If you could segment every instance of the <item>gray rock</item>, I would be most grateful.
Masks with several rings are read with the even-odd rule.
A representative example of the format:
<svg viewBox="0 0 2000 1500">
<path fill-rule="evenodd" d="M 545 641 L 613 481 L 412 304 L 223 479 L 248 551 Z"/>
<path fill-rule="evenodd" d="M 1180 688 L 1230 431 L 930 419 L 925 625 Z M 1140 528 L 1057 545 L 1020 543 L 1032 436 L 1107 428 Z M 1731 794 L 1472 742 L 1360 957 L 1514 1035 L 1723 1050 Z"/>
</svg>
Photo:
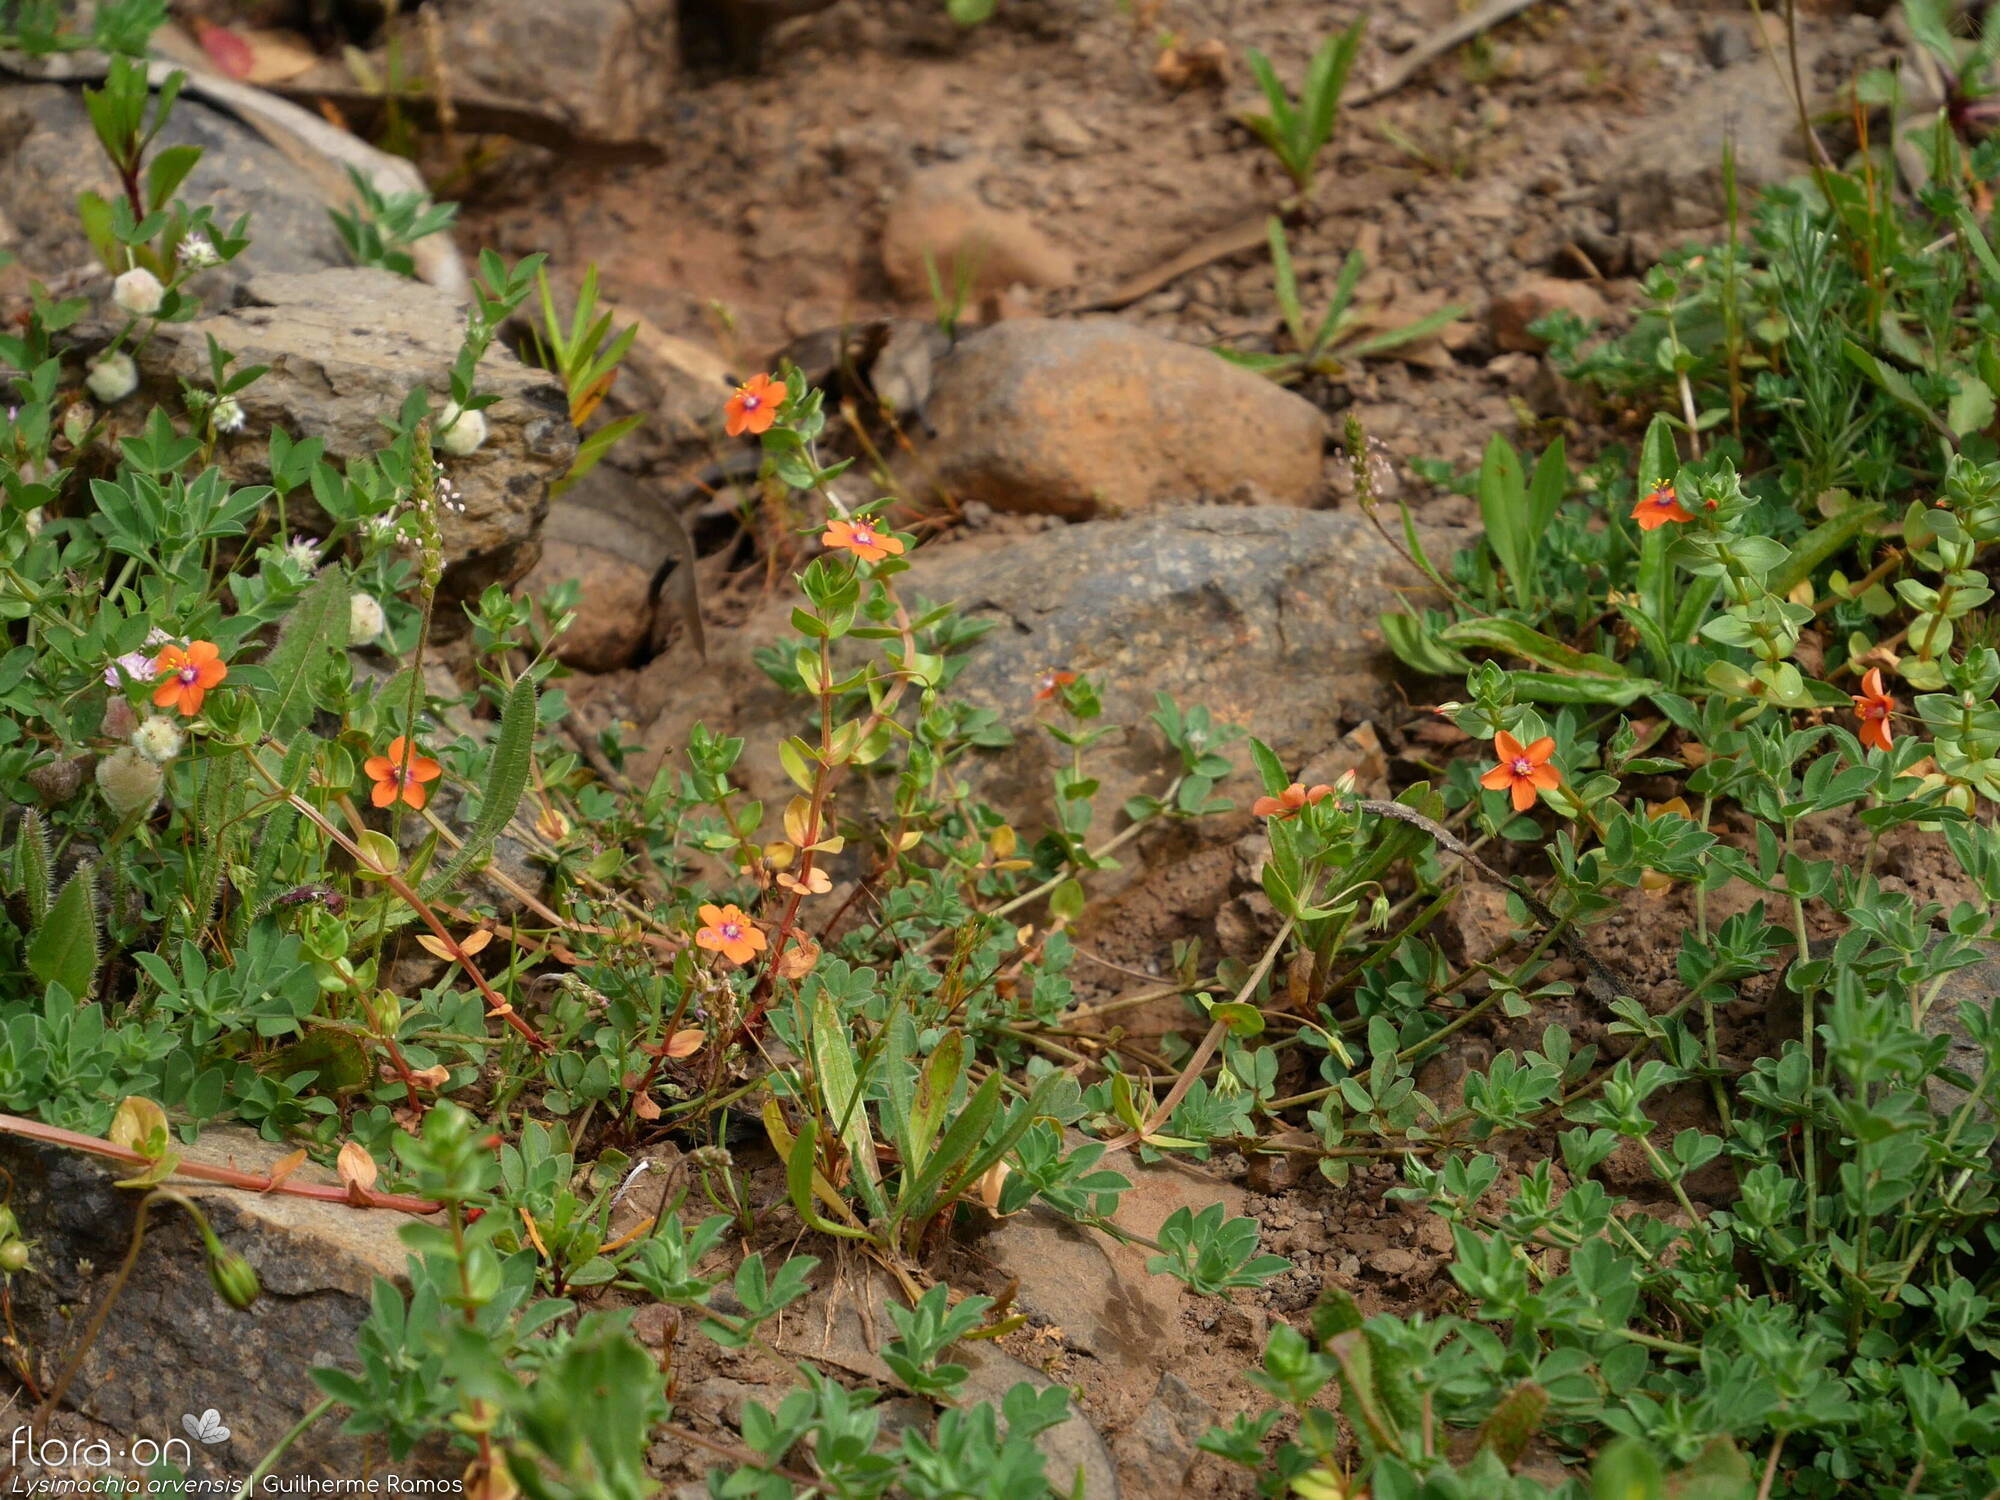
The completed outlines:
<svg viewBox="0 0 2000 1500">
<path fill-rule="evenodd" d="M 213 1447 L 197 1444 L 196 1474 L 247 1473 L 321 1396 L 307 1373 L 313 1365 L 353 1365 L 355 1332 L 368 1314 L 373 1281 L 402 1277 L 407 1257 L 397 1233 L 406 1216 L 279 1194 L 177 1184 L 176 1189 L 197 1200 L 223 1244 L 249 1260 L 265 1292 L 246 1312 L 229 1308 L 211 1285 L 201 1241 L 187 1214 L 156 1205 L 136 1265 L 68 1392 L 67 1405 L 129 1439 L 184 1437 L 181 1416 L 214 1409 L 232 1436 Z M 125 1171 L 116 1165 L 42 1143 L 0 1134 L 0 1165 L 12 1176 L 12 1205 L 35 1248 L 35 1274 L 12 1278 L 14 1323 L 23 1342 L 52 1376 L 101 1302 L 129 1244 L 140 1194 L 111 1186 Z M 331 1478 L 383 1473 L 387 1462 L 380 1443 L 341 1435 L 337 1419 L 314 1424 L 288 1451 L 282 1471 Z M 244 1130 L 217 1129 L 182 1155 L 257 1171 L 268 1169 L 284 1151 Z M 466 1460 L 437 1447 L 392 1466 L 400 1474 L 454 1473 Z M 311 1166 L 300 1168 L 299 1179 L 330 1180 Z"/>
<path fill-rule="evenodd" d="M 1620 233 L 1635 237 L 1634 260 L 1649 260 L 1669 245 L 1674 232 L 1718 226 L 1725 218 L 1723 155 L 1726 142 L 1735 144 L 1737 181 L 1745 204 L 1757 190 L 1808 170 L 1798 114 L 1785 82 L 1763 57 L 1755 57 L 1722 67 L 1675 92 L 1668 107 L 1644 120 L 1613 156 L 1603 176 L 1599 201 L 1613 212 Z M 1813 59 L 1801 57 L 1803 76 L 1812 77 Z"/>
<path fill-rule="evenodd" d="M 202 147 L 205 153 L 181 191 L 189 203 L 210 204 L 224 227 L 250 213 L 251 246 L 230 265 L 212 272 L 224 300 L 235 300 L 247 279 L 265 272 L 302 273 L 349 264 L 320 192 L 273 144 L 231 116 L 184 95 L 154 148 L 184 144 Z M 79 88 L 58 83 L 0 82 L 0 246 L 16 254 L 34 274 L 46 278 L 96 264 L 75 212 L 77 194 L 89 188 L 113 200 L 120 195 L 118 180 L 96 142 Z"/>
<path fill-rule="evenodd" d="M 1166 1500 L 1182 1494 L 1189 1470 L 1198 1454 L 1196 1444 L 1214 1420 L 1214 1409 L 1172 1371 L 1163 1372 L 1153 1397 L 1127 1431 L 1114 1444 L 1122 1484 L 1129 1493 Z"/>
<path fill-rule="evenodd" d="M 1033 1208 L 1000 1220 L 981 1247 L 1003 1276 L 1017 1284 L 1017 1305 L 1032 1317 L 1061 1329 L 1064 1343 L 1115 1368 L 1166 1368 L 1185 1352 L 1181 1318 L 1182 1284 L 1171 1277 L 1146 1270 L 1151 1251 Z M 1130 1177 L 1134 1186 L 1121 1197 L 1114 1222 L 1134 1233 L 1154 1240 L 1167 1217 L 1184 1205 L 1198 1211 L 1218 1201 L 1232 1219 L 1246 1212 L 1242 1189 L 1177 1163 L 1164 1162 L 1145 1168 L 1123 1155 L 1106 1164 Z"/>
<path fill-rule="evenodd" d="M 1075 517 L 1122 514 L 1163 503 L 1217 498 L 1281 505 L 1311 505 L 1321 493 L 1326 421 L 1312 404 L 1201 347 L 1176 342 L 1115 320 L 1057 321 L 1018 318 L 970 335 L 938 368 L 928 416 L 936 435 L 919 456 L 926 479 L 959 501 L 980 500 L 1000 511 L 1040 512 Z"/>
<path fill-rule="evenodd" d="M 959 765 L 975 791 L 1027 834 L 1053 822 L 1052 772 L 1068 753 L 1037 725 L 1036 679 L 1051 667 L 1089 673 L 1101 689 L 1107 722 L 1134 726 L 1093 749 L 1088 764 L 1101 781 L 1093 843 L 1122 825 L 1126 799 L 1163 792 L 1179 765 L 1147 721 L 1159 690 L 1262 737 L 1289 766 L 1300 766 L 1395 698 L 1377 618 L 1396 603 L 1396 585 L 1417 582 L 1360 514 L 1270 508 L 1182 507 L 1047 531 L 1028 538 L 978 539 L 919 553 L 898 586 L 904 597 L 956 602 L 967 614 L 999 625 L 971 650 L 948 694 L 994 713 L 1017 736 L 1013 748 L 976 754 Z M 637 673 L 571 689 L 589 727 L 614 716 L 639 722 L 648 754 L 635 775 L 649 776 L 651 756 L 681 753 L 691 724 L 747 739 L 737 779 L 776 816 L 791 793 L 775 752 L 783 735 L 816 731 L 806 700 L 788 698 L 754 663 L 755 649 L 787 637 L 791 602 L 778 598 L 712 648 L 705 670 L 680 643 Z M 1258 791 L 1240 747 L 1233 757 L 1241 770 L 1217 789 L 1244 809 Z M 1248 815 L 1216 822 L 1212 836 L 1225 840 L 1241 832 Z M 842 799 L 868 795 L 850 780 Z"/>
<path fill-rule="evenodd" d="M 454 85 L 471 95 L 553 114 L 583 134 L 613 141 L 638 140 L 659 123 L 680 87 L 677 0 L 565 0 L 556 25 L 546 0 L 455 0 L 442 7 Z"/>
<path fill-rule="evenodd" d="M 834 1288 L 805 1303 L 796 1317 L 788 1317 L 773 1346 L 785 1355 L 828 1361 L 879 1386 L 894 1389 L 896 1380 L 877 1352 L 877 1345 L 895 1336 L 887 1311 L 889 1292 L 882 1277 L 865 1273 L 839 1279 Z M 1035 1440 L 1046 1458 L 1048 1482 L 1058 1494 L 1080 1493 L 1084 1500 L 1118 1500 L 1120 1489 L 1111 1453 L 1100 1434 L 1072 1403 L 1070 1416 Z M 952 1361 L 965 1365 L 970 1372 L 961 1390 L 961 1404 L 991 1402 L 997 1409 L 1008 1391 L 1021 1382 L 1043 1390 L 1056 1383 L 989 1342 L 960 1343 L 952 1349 Z M 762 1404 L 773 1407 L 785 1392 L 774 1387 Z M 1080 1475 L 1081 1490 L 1073 1489 Z"/>
<path fill-rule="evenodd" d="M 2000 995 L 2000 958 L 1990 958 L 1953 972 L 1939 983 L 1921 1023 L 1924 1030 L 1934 1036 L 1942 1035 L 1951 1039 L 1945 1065 L 1977 1081 L 1985 1069 L 1984 1051 L 1973 1039 L 1959 1012 L 1967 1004 L 1990 1015 Z M 1933 1108 L 1948 1114 L 1961 1110 L 1972 1097 L 1967 1090 L 1935 1078 L 1927 1086 Z M 1974 1113 L 1975 1118 L 1990 1123 L 1993 1117 L 1991 1107 L 1982 1105 Z"/>
<path fill-rule="evenodd" d="M 674 553 L 675 542 L 661 524 L 670 518 L 669 500 L 622 473 L 601 465 L 552 503 L 545 527 L 541 559 L 519 586 L 520 591 L 537 598 L 556 585 L 572 579 L 582 585 L 573 626 L 557 641 L 556 654 L 566 665 L 588 672 L 605 672 L 629 665 L 651 634 L 655 614 L 650 581 L 660 560 Z"/>
<path fill-rule="evenodd" d="M 268 432 L 281 425 L 296 438 L 320 437 L 335 466 L 380 447 L 383 420 L 393 419 L 412 388 L 428 387 L 437 406 L 449 397 L 449 370 L 463 340 L 464 314 L 441 290 L 377 269 L 351 269 L 256 277 L 244 290 L 245 305 L 186 323 L 162 324 L 139 356 L 145 391 L 163 400 L 177 394 L 179 384 L 209 385 L 208 335 L 237 357 L 238 366 L 269 365 L 269 372 L 239 395 L 247 425 L 218 444 L 218 456 L 233 482 L 254 483 L 268 480 Z M 567 470 L 577 448 L 564 391 L 555 376 L 527 366 L 496 341 L 478 368 L 477 389 L 502 398 L 484 411 L 490 435 L 473 455 L 442 459 L 465 509 L 443 516 L 446 568 L 438 620 L 452 622 L 458 601 L 474 597 L 489 584 L 510 585 L 534 566 L 551 482 Z M 302 491 L 291 496 L 291 520 L 304 528 L 328 524 Z"/>
</svg>

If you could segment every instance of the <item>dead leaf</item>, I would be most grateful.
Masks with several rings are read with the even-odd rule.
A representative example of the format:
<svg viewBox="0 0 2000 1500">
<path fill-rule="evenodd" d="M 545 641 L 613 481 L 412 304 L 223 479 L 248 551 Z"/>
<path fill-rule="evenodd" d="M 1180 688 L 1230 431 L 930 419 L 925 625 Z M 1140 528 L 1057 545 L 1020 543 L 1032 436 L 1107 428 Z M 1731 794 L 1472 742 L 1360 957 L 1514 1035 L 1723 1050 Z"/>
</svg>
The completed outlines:
<svg viewBox="0 0 2000 1500">
<path fill-rule="evenodd" d="M 662 1113 L 660 1105 L 647 1093 L 639 1093 L 633 1101 L 634 1112 L 640 1119 L 651 1120 L 658 1119 Z"/>
<path fill-rule="evenodd" d="M 336 1170 L 342 1181 L 364 1192 L 371 1190 L 378 1178 L 379 1169 L 368 1151 L 358 1142 L 351 1140 L 342 1145 L 336 1160 Z"/>
<path fill-rule="evenodd" d="M 797 980 L 810 973 L 819 959 L 821 951 L 817 943 L 803 937 L 796 937 L 786 949 L 778 964 L 778 970 L 781 976 L 788 979 Z"/>
<path fill-rule="evenodd" d="M 262 1191 L 267 1193 L 273 1191 L 302 1165 L 307 1160 L 307 1152 L 303 1147 L 288 1154 L 273 1165 L 269 1172 L 267 1184 Z"/>
<path fill-rule="evenodd" d="M 667 1041 L 664 1054 L 667 1058 L 683 1058 L 693 1055 L 700 1050 L 706 1039 L 706 1032 L 698 1027 L 675 1031 Z"/>
</svg>

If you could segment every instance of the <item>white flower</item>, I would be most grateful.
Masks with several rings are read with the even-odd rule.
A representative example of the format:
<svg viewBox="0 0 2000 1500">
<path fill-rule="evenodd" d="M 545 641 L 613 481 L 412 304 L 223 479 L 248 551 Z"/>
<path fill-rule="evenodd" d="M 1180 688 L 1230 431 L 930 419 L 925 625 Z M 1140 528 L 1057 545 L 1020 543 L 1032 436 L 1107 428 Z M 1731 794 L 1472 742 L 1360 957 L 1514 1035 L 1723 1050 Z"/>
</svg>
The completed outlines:
<svg viewBox="0 0 2000 1500">
<path fill-rule="evenodd" d="M 113 290 L 113 300 L 119 308 L 135 316 L 150 316 L 158 312 L 163 302 L 164 286 L 152 272 L 141 267 L 136 267 L 115 278 Z"/>
<path fill-rule="evenodd" d="M 466 456 L 477 450 L 486 439 L 489 427 L 481 410 L 462 411 L 456 402 L 450 402 L 440 411 L 436 425 L 436 443 L 443 451 L 454 456 Z"/>
<path fill-rule="evenodd" d="M 137 388 L 139 378 L 135 363 L 129 355 L 123 352 L 114 352 L 102 356 L 91 365 L 85 383 L 93 396 L 106 405 L 114 404 L 128 396 Z"/>
<path fill-rule="evenodd" d="M 313 538 L 300 535 L 294 536 L 284 550 L 284 556 L 309 575 L 318 565 L 321 543 Z"/>
<path fill-rule="evenodd" d="M 245 415 L 240 405 L 233 396 L 224 396 L 214 402 L 211 420 L 215 430 L 220 433 L 229 433 L 241 430 L 245 424 Z"/>
<path fill-rule="evenodd" d="M 467 508 L 461 491 L 449 478 L 440 473 L 436 478 L 435 487 L 435 499 L 440 508 L 452 514 L 463 514 Z"/>
<path fill-rule="evenodd" d="M 210 240 L 198 231 L 190 231 L 182 238 L 177 248 L 177 258 L 191 270 L 200 270 L 219 264 L 221 257 Z"/>
<path fill-rule="evenodd" d="M 160 767 L 129 746 L 122 747 L 99 759 L 94 775 L 106 802 L 114 812 L 122 817 L 150 809 L 158 799 L 164 780 Z"/>
<path fill-rule="evenodd" d="M 349 645 L 367 645 L 379 637 L 386 627 L 386 616 L 382 606 L 371 594 L 357 592 L 350 596 L 350 616 Z"/>
<path fill-rule="evenodd" d="M 148 760 L 160 765 L 170 761 L 181 749 L 183 742 L 182 732 L 172 720 L 160 715 L 153 715 L 144 720 L 132 733 L 130 740 L 131 747 Z"/>
<path fill-rule="evenodd" d="M 44 507 L 34 507 L 25 514 L 24 523 L 29 538 L 37 537 L 46 523 Z"/>
</svg>

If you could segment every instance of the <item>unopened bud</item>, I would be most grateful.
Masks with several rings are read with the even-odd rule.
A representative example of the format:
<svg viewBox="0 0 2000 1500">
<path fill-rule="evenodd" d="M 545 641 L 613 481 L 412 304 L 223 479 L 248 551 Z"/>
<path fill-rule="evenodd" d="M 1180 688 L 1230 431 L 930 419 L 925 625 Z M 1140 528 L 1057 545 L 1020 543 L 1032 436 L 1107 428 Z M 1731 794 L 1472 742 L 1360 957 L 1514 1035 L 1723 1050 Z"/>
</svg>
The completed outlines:
<svg viewBox="0 0 2000 1500">
<path fill-rule="evenodd" d="M 232 1307 L 238 1310 L 248 1310 L 259 1296 L 262 1290 L 255 1270 L 243 1256 L 231 1250 L 222 1249 L 209 1255 L 209 1268 L 212 1282 L 220 1296 Z"/>
</svg>

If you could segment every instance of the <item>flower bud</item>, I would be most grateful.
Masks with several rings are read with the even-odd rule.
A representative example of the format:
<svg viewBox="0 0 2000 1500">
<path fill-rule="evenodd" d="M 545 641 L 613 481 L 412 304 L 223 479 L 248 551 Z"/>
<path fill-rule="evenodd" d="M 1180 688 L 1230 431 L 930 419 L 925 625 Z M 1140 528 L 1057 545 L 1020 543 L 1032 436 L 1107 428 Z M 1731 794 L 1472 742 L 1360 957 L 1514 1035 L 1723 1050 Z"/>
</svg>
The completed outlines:
<svg viewBox="0 0 2000 1500">
<path fill-rule="evenodd" d="M 157 715 L 149 717 L 132 732 L 130 745 L 148 760 L 162 766 L 180 752 L 184 738 L 178 726 L 170 719 Z"/>
<path fill-rule="evenodd" d="M 115 404 L 131 394 L 138 386 L 138 371 L 131 356 L 123 352 L 114 352 L 102 356 L 90 366 L 85 383 L 91 394 L 99 401 L 107 405 Z"/>
<path fill-rule="evenodd" d="M 96 770 L 96 779 L 105 800 L 113 812 L 123 817 L 149 810 L 158 800 L 165 779 L 160 767 L 128 746 L 116 750 L 99 760 Z"/>
<path fill-rule="evenodd" d="M 452 456 L 465 456 L 475 452 L 484 442 L 488 434 L 487 420 L 481 410 L 462 411 L 457 402 L 450 402 L 442 409 L 437 421 L 437 446 Z"/>
<path fill-rule="evenodd" d="M 136 267 L 115 278 L 113 289 L 113 300 L 120 309 L 135 316 L 148 317 L 158 313 L 163 301 L 164 288 L 158 278 L 150 271 L 141 267 Z"/>
<path fill-rule="evenodd" d="M 371 643 L 380 636 L 386 627 L 386 616 L 382 606 L 371 594 L 356 591 L 350 598 L 349 644 L 357 646 Z"/>
<path fill-rule="evenodd" d="M 82 769 L 77 759 L 66 757 L 37 765 L 26 772 L 24 778 L 45 805 L 54 805 L 66 802 L 76 795 L 82 783 Z M 4 1237 L 4 1231 L 0 1231 L 0 1237 Z"/>
<path fill-rule="evenodd" d="M 243 1256 L 231 1250 L 220 1249 L 209 1255 L 209 1270 L 212 1283 L 225 1302 L 235 1309 L 248 1310 L 259 1296 L 262 1290 L 255 1270 Z"/>
<path fill-rule="evenodd" d="M 75 402 L 64 411 L 61 428 L 63 437 L 73 447 L 80 446 L 87 437 L 95 416 L 93 408 L 86 402 Z"/>
<path fill-rule="evenodd" d="M 30 1256 L 30 1248 L 26 1241 L 14 1239 L 0 1243 L 0 1273 L 9 1274 L 19 1273 L 27 1268 Z"/>
</svg>

